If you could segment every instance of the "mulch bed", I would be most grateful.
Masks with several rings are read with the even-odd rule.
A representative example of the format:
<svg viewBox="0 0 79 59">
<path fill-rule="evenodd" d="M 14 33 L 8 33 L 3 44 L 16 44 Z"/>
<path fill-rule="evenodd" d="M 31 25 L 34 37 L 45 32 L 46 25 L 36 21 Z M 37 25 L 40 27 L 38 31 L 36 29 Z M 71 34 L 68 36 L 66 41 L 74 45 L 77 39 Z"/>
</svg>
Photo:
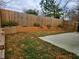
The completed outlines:
<svg viewBox="0 0 79 59">
<path fill-rule="evenodd" d="M 40 28 L 42 27 L 27 27 L 18 26 L 14 27 L 6 27 L 2 29 L 4 30 L 6 34 L 14 33 L 23 32 L 34 32 L 43 31 L 47 31 L 60 32 L 64 32 L 65 30 L 61 28 L 55 27 L 50 28 L 44 27 Z"/>
</svg>

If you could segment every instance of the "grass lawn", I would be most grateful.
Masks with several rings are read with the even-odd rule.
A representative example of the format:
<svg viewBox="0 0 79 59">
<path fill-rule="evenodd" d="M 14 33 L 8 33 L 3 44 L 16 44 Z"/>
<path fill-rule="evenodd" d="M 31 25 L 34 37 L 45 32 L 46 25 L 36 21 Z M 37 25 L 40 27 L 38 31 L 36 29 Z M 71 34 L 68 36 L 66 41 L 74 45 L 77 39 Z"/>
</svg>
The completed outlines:
<svg viewBox="0 0 79 59">
<path fill-rule="evenodd" d="M 69 57 L 75 59 L 74 57 L 76 56 L 76 55 L 65 50 L 55 46 L 51 44 L 41 40 L 41 39 L 38 38 L 38 36 L 44 36 L 53 34 L 57 34 L 59 33 L 49 32 L 29 32 L 25 33 L 21 33 L 11 34 L 6 34 L 6 59 L 56 59 L 58 55 L 59 56 L 64 56 Z M 63 59 L 65 59 L 64 57 Z"/>
</svg>

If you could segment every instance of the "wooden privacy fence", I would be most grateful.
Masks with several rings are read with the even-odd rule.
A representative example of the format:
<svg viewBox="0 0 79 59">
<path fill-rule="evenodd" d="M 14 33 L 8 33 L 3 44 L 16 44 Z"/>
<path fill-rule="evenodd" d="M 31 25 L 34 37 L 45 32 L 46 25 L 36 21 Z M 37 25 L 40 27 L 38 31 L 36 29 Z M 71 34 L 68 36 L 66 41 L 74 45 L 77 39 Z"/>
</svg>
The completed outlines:
<svg viewBox="0 0 79 59">
<path fill-rule="evenodd" d="M 2 22 L 12 20 L 10 21 L 15 21 L 17 23 L 22 26 L 33 26 L 34 23 L 38 23 L 42 25 L 42 26 L 47 25 L 51 24 L 49 25 L 53 26 L 57 26 L 62 24 L 62 20 L 53 18 L 54 17 L 45 17 L 32 15 L 23 13 L 19 13 L 19 12 L 12 11 L 1 9 L 2 18 Z"/>
<path fill-rule="evenodd" d="M 63 23 L 64 27 L 64 29 L 68 31 L 76 31 L 77 29 L 77 25 L 75 20 L 71 20 L 73 21 L 63 21 L 64 25 Z"/>
</svg>

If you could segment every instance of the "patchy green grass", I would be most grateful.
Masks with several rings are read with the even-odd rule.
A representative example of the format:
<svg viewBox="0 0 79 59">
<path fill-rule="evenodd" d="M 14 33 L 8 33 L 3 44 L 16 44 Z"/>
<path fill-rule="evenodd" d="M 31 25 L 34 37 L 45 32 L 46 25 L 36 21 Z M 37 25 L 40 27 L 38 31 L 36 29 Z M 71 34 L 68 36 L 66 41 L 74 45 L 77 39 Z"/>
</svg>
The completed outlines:
<svg viewBox="0 0 79 59">
<path fill-rule="evenodd" d="M 46 36 L 51 35 L 61 34 L 64 33 L 69 33 L 67 32 L 59 32 L 47 31 L 48 32 L 44 31 L 43 32 L 41 31 L 37 32 L 29 32 L 29 33 L 34 35 L 38 37 Z"/>
<path fill-rule="evenodd" d="M 74 59 L 74 58 L 76 55 L 63 49 L 53 45 L 42 40 L 37 37 L 40 36 L 44 36 L 49 34 L 49 35 L 53 34 L 57 34 L 58 33 L 49 32 L 51 33 L 47 32 L 33 32 L 31 33 L 19 33 L 6 35 L 6 56 L 7 58 L 5 59 L 56 59 L 56 58 L 58 55 L 58 53 L 61 57 L 63 55 L 69 57 L 67 56 L 72 55 L 70 57 Z M 64 57 L 63 59 L 65 59 Z"/>
<path fill-rule="evenodd" d="M 13 54 L 13 51 L 12 51 L 8 49 L 6 49 L 5 53 L 5 57 L 6 59 L 10 59 Z"/>
</svg>

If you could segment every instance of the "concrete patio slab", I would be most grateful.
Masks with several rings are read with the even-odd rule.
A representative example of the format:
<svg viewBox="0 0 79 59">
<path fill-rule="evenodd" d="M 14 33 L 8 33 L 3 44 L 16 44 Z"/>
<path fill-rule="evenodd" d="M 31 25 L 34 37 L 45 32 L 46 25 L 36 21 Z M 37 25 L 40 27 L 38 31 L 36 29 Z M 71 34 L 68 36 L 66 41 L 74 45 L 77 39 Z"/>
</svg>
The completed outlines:
<svg viewBox="0 0 79 59">
<path fill-rule="evenodd" d="M 79 33 L 75 32 L 71 33 L 67 33 L 54 35 L 51 35 L 43 37 L 38 37 L 41 39 L 55 45 L 65 49 L 78 55 L 79 55 Z"/>
</svg>

